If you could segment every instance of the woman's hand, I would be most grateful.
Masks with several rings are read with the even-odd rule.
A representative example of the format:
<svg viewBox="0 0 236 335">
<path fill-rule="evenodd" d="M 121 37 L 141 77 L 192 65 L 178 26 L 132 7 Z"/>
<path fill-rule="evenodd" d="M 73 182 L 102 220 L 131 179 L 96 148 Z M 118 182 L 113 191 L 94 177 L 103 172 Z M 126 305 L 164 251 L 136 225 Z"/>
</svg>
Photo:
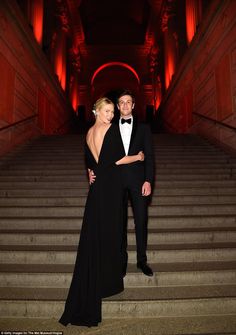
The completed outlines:
<svg viewBox="0 0 236 335">
<path fill-rule="evenodd" d="M 88 173 L 89 183 L 91 186 L 92 182 L 93 184 L 96 178 L 96 175 L 95 175 L 93 170 L 89 169 L 88 170 Z"/>
<path fill-rule="evenodd" d="M 144 151 L 140 151 L 138 154 L 138 160 L 140 161 L 144 161 L 145 157 L 144 153 L 142 152 Z"/>
</svg>

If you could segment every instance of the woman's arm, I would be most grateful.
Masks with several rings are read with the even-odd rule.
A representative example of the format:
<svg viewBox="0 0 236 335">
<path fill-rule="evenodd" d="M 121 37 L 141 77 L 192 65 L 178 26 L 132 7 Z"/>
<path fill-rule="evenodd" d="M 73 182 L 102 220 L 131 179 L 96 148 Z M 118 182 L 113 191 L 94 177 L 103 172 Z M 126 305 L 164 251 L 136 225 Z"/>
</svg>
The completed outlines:
<svg viewBox="0 0 236 335">
<path fill-rule="evenodd" d="M 136 155 L 128 156 L 124 156 L 123 158 L 116 162 L 116 165 L 128 164 L 138 161 L 144 161 L 144 155 L 142 151 L 141 151 Z"/>
</svg>

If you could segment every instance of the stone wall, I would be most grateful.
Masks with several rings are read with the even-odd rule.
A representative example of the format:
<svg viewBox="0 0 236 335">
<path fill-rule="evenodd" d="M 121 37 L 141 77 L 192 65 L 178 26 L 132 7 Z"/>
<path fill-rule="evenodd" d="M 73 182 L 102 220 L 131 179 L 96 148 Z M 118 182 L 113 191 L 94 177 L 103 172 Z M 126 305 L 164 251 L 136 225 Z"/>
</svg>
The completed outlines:
<svg viewBox="0 0 236 335">
<path fill-rule="evenodd" d="M 225 125 L 236 128 L 236 1 L 213 1 L 213 4 L 202 23 L 179 67 L 174 76 L 172 83 L 162 104 L 163 116 L 166 129 L 176 132 L 187 132 L 199 134 L 230 149 L 236 150 L 236 132 Z"/>
<path fill-rule="evenodd" d="M 69 109 L 64 93 L 53 72 L 44 54 L 35 39 L 32 31 L 26 21 L 17 5 L 14 1 L 1 1 L 0 6 L 0 114 L 0 128 L 6 128 L 0 131 L 0 155 L 10 150 L 15 146 L 33 137 L 43 134 L 53 134 L 61 130 L 69 118 Z"/>
</svg>

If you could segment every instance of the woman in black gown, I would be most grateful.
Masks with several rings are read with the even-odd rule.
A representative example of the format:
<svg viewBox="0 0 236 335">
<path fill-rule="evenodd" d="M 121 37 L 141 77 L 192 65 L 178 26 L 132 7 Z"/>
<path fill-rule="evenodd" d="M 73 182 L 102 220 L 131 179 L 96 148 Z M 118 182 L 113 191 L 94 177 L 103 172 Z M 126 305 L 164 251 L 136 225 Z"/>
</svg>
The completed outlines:
<svg viewBox="0 0 236 335">
<path fill-rule="evenodd" d="M 125 156 L 124 149 L 117 124 L 110 124 L 114 114 L 114 105 L 108 98 L 101 98 L 96 102 L 95 107 L 96 121 L 93 127 L 89 130 L 86 138 L 85 153 L 87 167 L 91 169 L 95 172 L 96 178 L 95 182 L 91 184 L 86 202 L 82 227 L 75 266 L 71 284 L 65 306 L 65 310 L 59 321 L 63 325 L 71 324 L 91 327 L 96 326 L 101 322 L 101 299 L 121 292 L 124 289 L 122 271 L 122 256 L 121 252 L 123 219 L 122 192 L 122 185 L 120 165 L 127 164 L 144 159 L 143 153 L 141 152 L 133 156 Z"/>
</svg>

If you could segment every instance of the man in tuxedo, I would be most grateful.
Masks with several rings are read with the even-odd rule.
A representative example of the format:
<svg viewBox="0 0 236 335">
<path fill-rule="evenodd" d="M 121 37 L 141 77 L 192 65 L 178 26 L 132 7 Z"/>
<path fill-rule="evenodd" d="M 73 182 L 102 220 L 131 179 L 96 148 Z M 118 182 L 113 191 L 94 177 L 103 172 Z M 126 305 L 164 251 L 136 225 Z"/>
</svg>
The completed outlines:
<svg viewBox="0 0 236 335">
<path fill-rule="evenodd" d="M 140 151 L 144 151 L 145 159 L 143 162 L 136 162 L 131 164 L 123 165 L 122 170 L 125 196 L 124 194 L 124 205 L 127 210 L 128 206 L 128 198 L 130 197 L 131 203 L 133 210 L 135 227 L 137 254 L 137 266 L 146 276 L 153 276 L 153 271 L 147 263 L 147 257 L 146 253 L 147 243 L 147 222 L 148 216 L 147 212 L 148 200 L 152 190 L 152 184 L 154 176 L 154 165 L 152 141 L 150 128 L 147 124 L 139 123 L 132 113 L 135 105 L 135 100 L 133 94 L 127 90 L 119 94 L 117 101 L 117 107 L 120 113 L 119 126 L 120 132 L 126 155 L 133 155 Z M 125 223 L 123 241 L 123 276 L 126 276 L 126 271 L 128 258 L 127 249 L 127 211 L 125 211 Z"/>
</svg>

